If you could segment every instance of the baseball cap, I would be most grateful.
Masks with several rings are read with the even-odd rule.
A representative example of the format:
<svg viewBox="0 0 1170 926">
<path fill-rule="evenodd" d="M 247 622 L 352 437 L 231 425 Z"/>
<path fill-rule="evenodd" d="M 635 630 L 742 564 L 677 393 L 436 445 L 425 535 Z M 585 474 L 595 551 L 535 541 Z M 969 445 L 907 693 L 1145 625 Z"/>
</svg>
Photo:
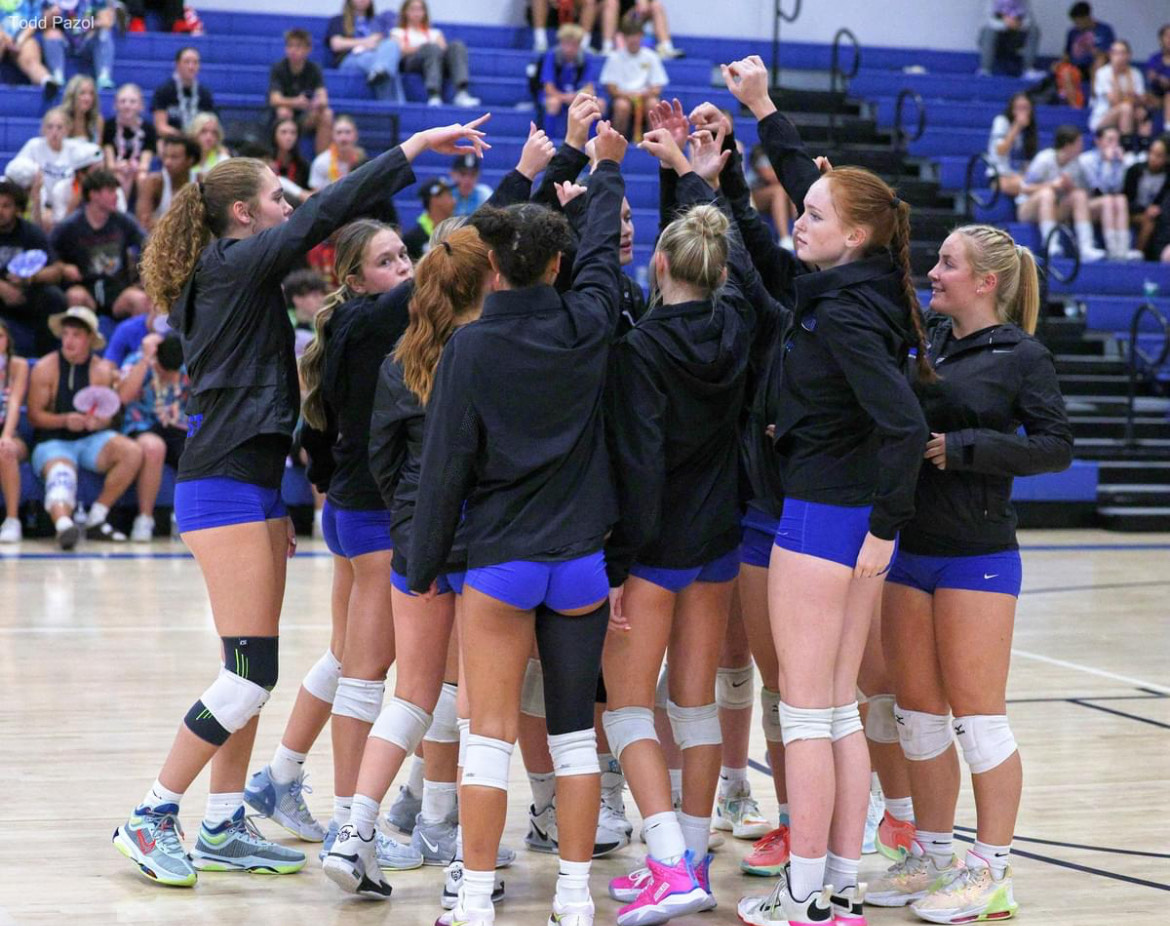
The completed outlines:
<svg viewBox="0 0 1170 926">
<path fill-rule="evenodd" d="M 443 178 L 435 178 L 423 185 L 420 189 L 419 194 L 425 209 L 428 206 L 432 198 L 446 192 L 450 192 L 452 188 L 449 182 Z"/>
<path fill-rule="evenodd" d="M 456 157 L 452 165 L 452 171 L 480 171 L 480 166 L 479 158 L 473 152 L 467 152 Z"/>
</svg>

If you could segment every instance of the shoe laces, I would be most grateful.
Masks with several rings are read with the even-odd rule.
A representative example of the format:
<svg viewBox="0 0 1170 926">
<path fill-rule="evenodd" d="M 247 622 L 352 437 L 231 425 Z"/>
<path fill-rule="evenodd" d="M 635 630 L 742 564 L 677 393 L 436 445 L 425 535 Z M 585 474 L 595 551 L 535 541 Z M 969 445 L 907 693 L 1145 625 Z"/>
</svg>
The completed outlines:
<svg viewBox="0 0 1170 926">
<path fill-rule="evenodd" d="M 965 866 L 956 870 L 955 874 L 937 888 L 931 892 L 931 896 L 952 895 L 960 894 L 975 886 L 975 881 L 984 879 L 983 872 L 990 874 L 990 869 L 979 867 L 971 867 Z"/>
<path fill-rule="evenodd" d="M 784 842 L 787 837 L 787 827 L 780 827 L 771 831 L 762 837 L 753 844 L 753 851 L 762 851 L 770 849 L 776 845 Z"/>
<path fill-rule="evenodd" d="M 750 815 L 761 816 L 760 812 L 759 805 L 755 798 L 750 795 L 738 799 L 734 803 L 738 805 L 739 812 L 741 817 Z"/>
<path fill-rule="evenodd" d="M 167 814 L 151 814 L 151 822 L 155 831 L 154 836 L 156 843 L 167 854 L 186 854 L 179 837 L 186 836 L 176 814 L 169 813 Z"/>
<path fill-rule="evenodd" d="M 313 789 L 306 782 L 308 775 L 302 775 L 291 782 L 289 786 L 289 793 L 295 805 L 298 812 L 308 815 L 309 811 L 305 802 L 303 795 L 313 793 Z"/>
<path fill-rule="evenodd" d="M 254 816 L 245 815 L 237 822 L 233 824 L 232 828 L 238 837 L 253 845 L 260 846 L 266 845 L 269 843 L 259 830 L 254 822 Z"/>
</svg>

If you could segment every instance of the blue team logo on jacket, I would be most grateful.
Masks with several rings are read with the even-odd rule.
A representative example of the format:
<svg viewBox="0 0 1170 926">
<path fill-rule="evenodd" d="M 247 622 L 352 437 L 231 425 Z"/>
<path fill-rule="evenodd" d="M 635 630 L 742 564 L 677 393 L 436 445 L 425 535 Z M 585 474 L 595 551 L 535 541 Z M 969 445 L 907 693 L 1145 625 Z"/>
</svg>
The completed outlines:
<svg viewBox="0 0 1170 926">
<path fill-rule="evenodd" d="M 801 319 L 801 327 L 810 332 L 816 331 L 815 330 L 817 322 L 816 320 L 816 316 L 810 314 Z"/>
<path fill-rule="evenodd" d="M 189 415 L 187 419 L 188 423 L 188 430 L 187 435 L 188 439 L 192 438 L 197 434 L 201 427 L 203 422 L 203 413 Z"/>
</svg>

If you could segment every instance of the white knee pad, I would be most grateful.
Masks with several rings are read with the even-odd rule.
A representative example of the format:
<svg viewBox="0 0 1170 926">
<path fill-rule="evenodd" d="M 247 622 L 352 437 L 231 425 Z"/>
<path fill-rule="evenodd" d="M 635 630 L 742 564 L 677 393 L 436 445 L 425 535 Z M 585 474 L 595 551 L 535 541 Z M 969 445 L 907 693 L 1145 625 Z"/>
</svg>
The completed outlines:
<svg viewBox="0 0 1170 926">
<path fill-rule="evenodd" d="M 523 681 L 521 694 L 520 709 L 521 713 L 534 717 L 545 718 L 545 707 L 542 664 L 536 659 L 529 659 Z"/>
<path fill-rule="evenodd" d="M 883 744 L 893 744 L 899 742 L 898 726 L 894 716 L 894 696 L 889 694 L 881 694 L 870 697 L 868 702 L 869 706 L 865 724 L 865 731 L 867 739 L 873 742 Z"/>
<path fill-rule="evenodd" d="M 655 694 L 655 707 L 659 709 L 666 710 L 669 699 L 669 677 L 668 664 L 664 662 L 658 678 Z"/>
<path fill-rule="evenodd" d="M 754 701 L 754 683 L 755 671 L 753 663 L 740 668 L 718 668 L 715 689 L 715 700 L 719 708 L 731 710 L 750 710 Z"/>
<path fill-rule="evenodd" d="M 470 733 L 468 739 L 462 782 L 463 787 L 470 785 L 494 788 L 507 792 L 510 763 L 514 744 L 499 740 Z"/>
<path fill-rule="evenodd" d="M 967 763 L 972 772 L 978 774 L 987 772 L 999 766 L 1017 751 L 1017 746 L 1006 715 L 971 715 L 953 718 L 953 728 Z"/>
<path fill-rule="evenodd" d="M 385 680 L 377 681 L 353 678 L 343 676 L 339 680 L 333 703 L 332 713 L 336 715 L 350 717 L 366 723 L 373 723 L 378 719 L 382 709 L 385 687 Z"/>
<path fill-rule="evenodd" d="M 855 689 L 855 699 L 860 707 L 869 703 L 870 699 L 859 687 Z"/>
<path fill-rule="evenodd" d="M 612 711 L 604 711 L 603 716 L 603 725 L 612 753 L 620 762 L 623 751 L 632 743 L 642 740 L 651 740 L 657 743 L 658 739 L 654 723 L 654 714 L 651 709 L 642 707 L 625 707 Z"/>
<path fill-rule="evenodd" d="M 416 705 L 395 696 L 378 715 L 369 735 L 400 746 L 409 756 L 414 753 L 431 723 L 432 719 L 431 715 Z"/>
<path fill-rule="evenodd" d="M 694 707 L 682 707 L 669 700 L 667 707 L 668 714 L 675 740 L 679 749 L 684 750 L 701 746 L 718 746 L 723 742 L 718 715 L 718 708 L 715 703 Z"/>
<path fill-rule="evenodd" d="M 941 715 L 904 709 L 896 704 L 894 708 L 896 722 L 903 753 L 909 761 L 924 761 L 932 759 L 944 753 L 953 741 L 949 715 Z"/>
<path fill-rule="evenodd" d="M 593 727 L 589 729 L 548 736 L 549 751 L 553 762 L 555 776 L 560 777 L 594 774 L 600 774 L 600 768 L 597 752 L 597 742 L 596 733 Z"/>
<path fill-rule="evenodd" d="M 440 743 L 459 743 L 460 737 L 456 712 L 457 686 L 449 683 L 443 683 L 430 726 L 423 739 L 429 742 Z"/>
<path fill-rule="evenodd" d="M 847 736 L 863 731 L 863 726 L 860 715 L 858 702 L 854 701 L 846 705 L 836 706 L 832 709 L 831 730 L 831 739 L 834 743 Z"/>
<path fill-rule="evenodd" d="M 787 746 L 794 741 L 816 739 L 832 739 L 833 708 L 798 708 L 779 701 L 779 712 L 783 744 Z"/>
<path fill-rule="evenodd" d="M 461 767 L 465 766 L 467 744 L 470 733 L 470 718 L 458 718 L 457 723 L 459 742 L 459 748 L 457 762 L 458 766 Z"/>
<path fill-rule="evenodd" d="M 765 687 L 761 687 L 760 697 L 761 705 L 761 723 L 766 741 L 770 743 L 778 743 L 783 742 L 782 729 L 780 718 L 780 709 L 781 699 L 780 694 Z"/>
<path fill-rule="evenodd" d="M 58 462 L 50 465 L 45 475 L 45 491 L 44 506 L 46 510 L 50 509 L 55 505 L 65 505 L 72 509 L 76 507 L 78 479 L 76 470 L 67 464 Z"/>
<path fill-rule="evenodd" d="M 312 666 L 302 681 L 302 686 L 309 694 L 326 703 L 331 705 L 334 701 L 341 673 L 341 664 L 328 649 L 325 654 Z"/>
<path fill-rule="evenodd" d="M 259 685 L 221 667 L 218 675 L 201 697 L 202 704 L 225 730 L 234 733 L 247 724 L 261 709 L 271 694 Z"/>
</svg>

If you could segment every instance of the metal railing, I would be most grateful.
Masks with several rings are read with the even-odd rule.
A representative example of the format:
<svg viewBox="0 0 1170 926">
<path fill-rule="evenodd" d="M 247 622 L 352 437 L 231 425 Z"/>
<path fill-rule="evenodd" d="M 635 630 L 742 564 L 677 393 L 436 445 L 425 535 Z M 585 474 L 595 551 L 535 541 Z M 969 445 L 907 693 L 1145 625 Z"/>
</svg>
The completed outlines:
<svg viewBox="0 0 1170 926">
<path fill-rule="evenodd" d="M 1042 243 L 1040 253 L 1036 255 L 1040 280 L 1040 307 L 1038 326 L 1042 341 L 1047 328 L 1049 287 L 1051 278 L 1065 284 L 1073 282 L 1079 274 L 1081 267 L 1081 258 L 1078 241 L 1069 227 L 1058 224 L 1051 230 Z M 1063 256 L 1070 256 L 1073 262 L 1071 269 L 1067 273 L 1053 264 L 1051 257 L 1053 246 L 1060 238 Z"/>
<path fill-rule="evenodd" d="M 986 153 L 981 152 L 971 156 L 967 163 L 963 191 L 963 210 L 968 219 L 974 218 L 976 208 L 988 209 L 995 205 L 1001 195 L 1000 184 L 1000 172 Z M 980 164 L 984 165 L 985 173 L 990 178 L 990 195 L 984 196 L 976 184 L 974 171 Z"/>
<path fill-rule="evenodd" d="M 779 86 L 780 70 L 780 38 L 782 22 L 793 23 L 799 18 L 802 7 L 802 0 L 795 0 L 791 13 L 786 13 L 783 8 L 783 0 L 775 0 L 774 13 L 774 24 L 772 44 L 771 69 L 771 84 L 774 88 Z"/>
<path fill-rule="evenodd" d="M 855 77 L 859 70 L 861 59 L 860 43 L 853 32 L 847 28 L 840 28 L 834 36 L 831 52 L 830 85 L 830 94 L 843 93 L 845 89 L 845 82 Z M 828 143 L 831 148 L 836 143 L 838 111 L 838 102 L 833 99 L 829 113 L 828 134 Z M 841 67 L 841 39 L 848 39 L 852 44 L 853 57 L 851 66 L 847 74 Z"/>
<path fill-rule="evenodd" d="M 906 88 L 899 93 L 895 106 L 894 127 L 892 137 L 892 146 L 895 151 L 905 153 L 908 143 L 915 142 L 921 138 L 925 132 L 927 120 L 927 114 L 924 100 L 920 94 L 912 89 Z M 907 99 L 914 103 L 918 115 L 916 130 L 913 136 L 908 135 L 903 126 L 905 107 Z"/>
<path fill-rule="evenodd" d="M 1134 447 L 1137 443 L 1135 436 L 1135 408 L 1137 380 L 1140 374 L 1152 371 L 1166 362 L 1170 354 L 1170 318 L 1152 303 L 1148 302 L 1138 307 L 1131 320 L 1129 333 L 1128 382 L 1125 442 L 1128 447 Z M 1155 355 L 1149 353 L 1139 345 L 1139 334 L 1142 318 L 1147 314 L 1153 317 L 1161 327 L 1162 343 L 1160 351 Z M 1139 370 L 1139 363 L 1146 365 Z"/>
</svg>

